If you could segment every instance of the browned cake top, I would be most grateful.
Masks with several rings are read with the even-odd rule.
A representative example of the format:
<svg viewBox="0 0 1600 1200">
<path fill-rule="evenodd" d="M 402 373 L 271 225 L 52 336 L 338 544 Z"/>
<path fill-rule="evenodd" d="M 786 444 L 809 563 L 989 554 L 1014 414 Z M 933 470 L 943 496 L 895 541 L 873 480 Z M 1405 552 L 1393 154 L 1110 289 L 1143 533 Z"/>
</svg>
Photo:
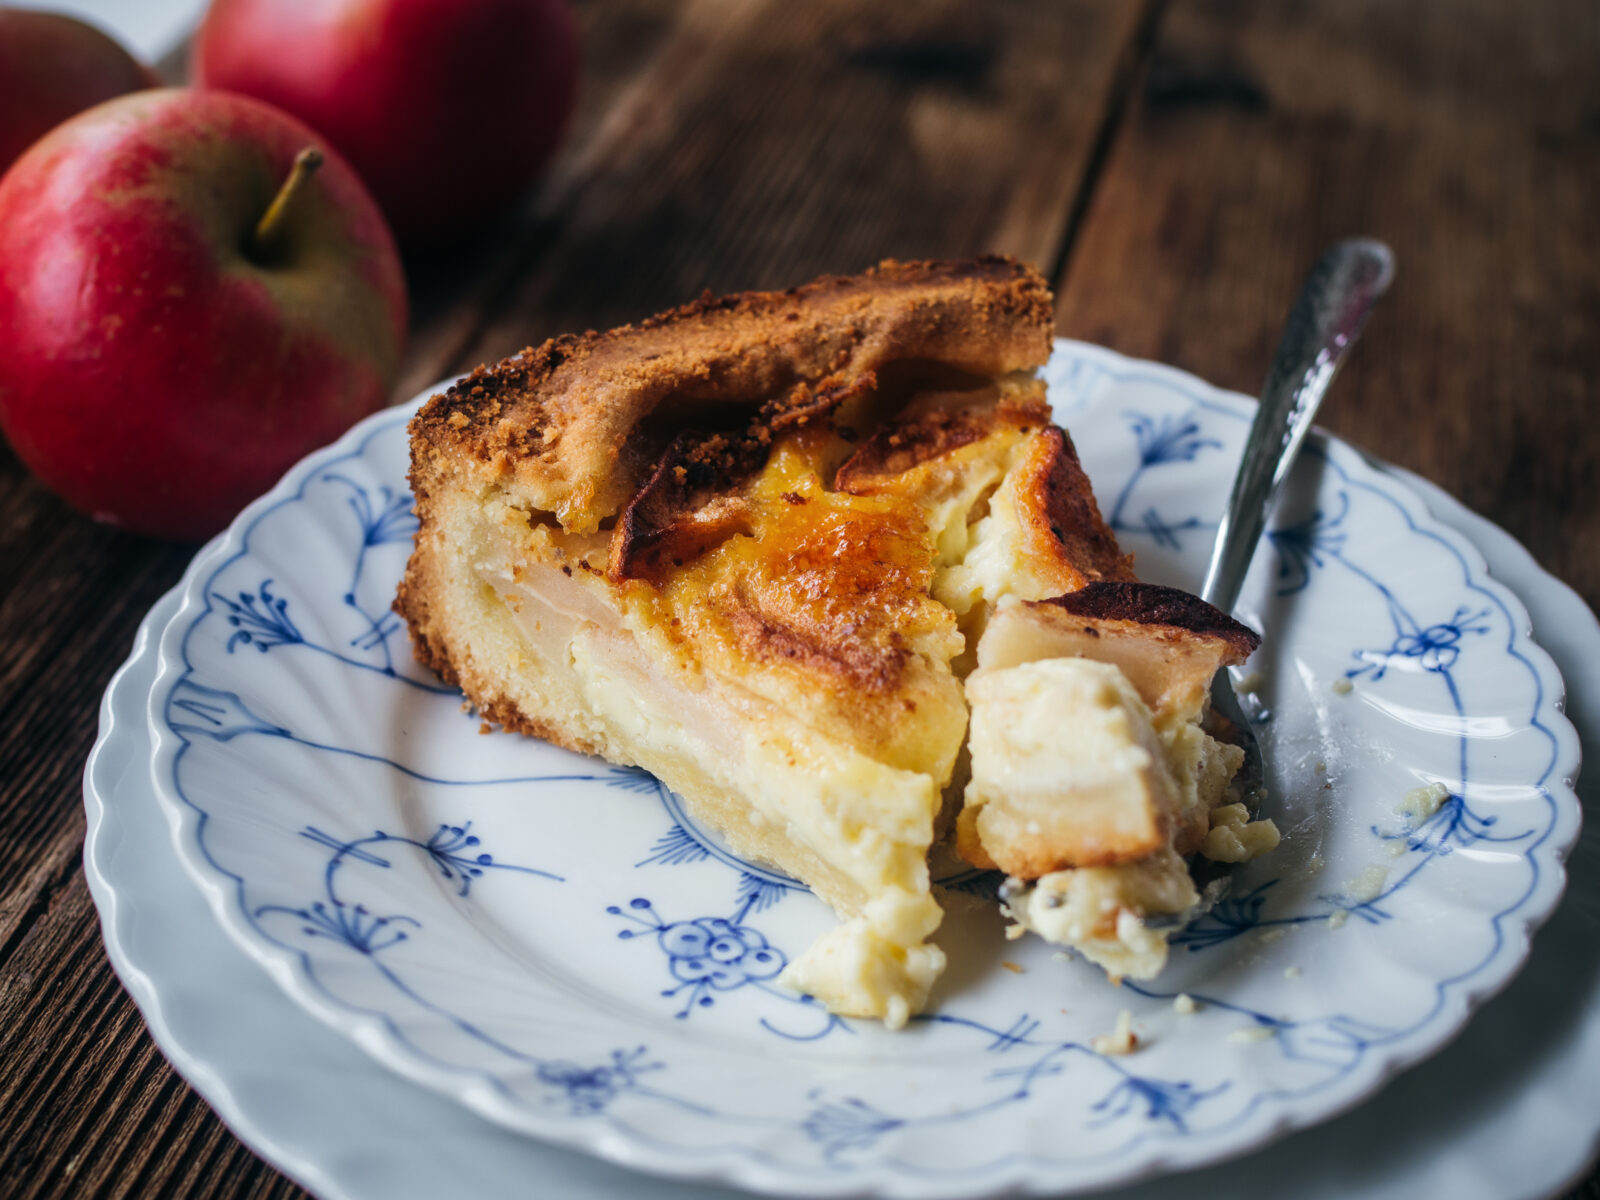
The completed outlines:
<svg viewBox="0 0 1600 1200">
<path fill-rule="evenodd" d="M 1052 423 L 1043 383 L 1030 375 L 1050 354 L 1051 297 L 1042 277 L 1013 259 L 987 258 L 965 263 L 886 263 L 858 277 L 825 279 L 790 291 L 705 300 L 621 330 L 560 338 L 479 372 L 426 405 L 412 423 L 413 483 L 422 524 L 418 547 L 429 545 L 444 510 L 518 512 L 504 527 L 527 539 L 515 574 L 522 588 L 575 586 L 621 619 L 691 677 L 715 676 L 882 762 L 947 778 L 966 724 L 960 684 L 952 665 L 967 644 L 959 620 L 985 594 L 1054 595 L 1099 579 L 1131 579 L 1131 565 L 1102 519 L 1070 438 Z M 981 523 L 990 530 L 987 575 L 960 575 Z M 415 631 L 427 623 L 421 585 L 408 581 L 400 603 Z M 1012 579 L 993 577 L 1002 564 L 1015 564 Z"/>
<path fill-rule="evenodd" d="M 701 465 L 714 473 L 751 466 L 749 449 L 876 384 L 872 374 L 898 361 L 932 363 L 974 376 L 990 377 L 1043 364 L 1049 354 L 1052 313 L 1050 290 L 1038 273 L 1013 259 L 994 256 L 963 262 L 885 262 L 857 277 L 827 277 L 785 292 L 755 292 L 701 300 L 639 323 L 602 333 L 563 335 L 475 373 L 426 404 L 413 422 L 415 485 L 425 490 L 436 458 L 448 457 L 456 471 L 468 463 L 484 482 L 516 492 L 531 506 L 552 513 L 569 532 L 590 532 L 621 511 L 656 469 L 674 434 L 687 428 L 730 431 L 728 447 L 699 447 Z M 665 467 L 681 484 L 694 464 L 680 460 Z"/>
</svg>

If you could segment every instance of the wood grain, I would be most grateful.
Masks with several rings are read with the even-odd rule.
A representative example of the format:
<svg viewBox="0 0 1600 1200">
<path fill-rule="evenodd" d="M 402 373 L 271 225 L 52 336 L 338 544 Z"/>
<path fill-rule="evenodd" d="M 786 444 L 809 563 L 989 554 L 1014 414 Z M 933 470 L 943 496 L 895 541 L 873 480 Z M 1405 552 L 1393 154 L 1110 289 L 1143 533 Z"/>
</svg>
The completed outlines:
<svg viewBox="0 0 1600 1200">
<path fill-rule="evenodd" d="M 275 1199 L 306 1194 L 251 1155 L 169 1067 L 148 1037 L 138 1013 L 110 971 L 100 943 L 98 920 L 80 873 L 52 898 L 0 967 L 0 1145 L 0 1194 L 6 1197 L 229 1196 Z"/>
<path fill-rule="evenodd" d="M 1164 16 L 1135 103 L 1098 186 L 1060 283 L 1060 331 L 1184 367 L 1217 383 L 1255 393 L 1299 278 L 1328 242 L 1351 233 L 1373 234 L 1392 244 L 1400 267 L 1396 284 L 1323 411 L 1323 424 L 1382 457 L 1418 471 L 1509 530 L 1592 604 L 1600 600 L 1600 442 L 1592 423 L 1600 328 L 1600 70 L 1600 20 L 1587 0 L 1510 6 L 1482 0 L 1278 4 L 1267 0 L 1175 0 Z"/>
<path fill-rule="evenodd" d="M 0 848 L 0 963 L 51 895 L 76 871 L 83 831 L 80 773 L 96 728 L 98 696 L 125 654 L 141 616 L 179 576 L 192 550 L 116 533 L 85 521 L 24 474 L 9 448 L 0 447 L 0 499 L 8 520 L 0 524 L 0 617 L 0 770 L 5 800 L 4 834 Z"/>
<path fill-rule="evenodd" d="M 1048 264 L 1053 259 L 1126 54 L 1138 39 L 1143 7 L 1089 3 L 864 5 L 845 0 L 790 5 L 779 0 L 692 0 L 681 27 L 640 75 L 638 112 L 620 106 L 590 152 L 601 161 L 550 206 L 551 239 L 461 364 L 492 360 L 556 332 L 607 327 L 664 309 L 701 293 L 788 286 L 827 271 L 852 271 L 884 257 L 911 258 L 1002 250 Z"/>
<path fill-rule="evenodd" d="M 679 39 L 686 20 L 683 0 L 630 0 L 626 3 L 589 4 L 580 9 L 584 60 L 578 108 L 562 149 L 524 204 L 502 221 L 461 244 L 407 253 L 406 268 L 412 303 L 412 325 L 407 354 L 395 395 L 406 398 L 457 372 L 491 314 L 502 307 L 513 284 L 552 234 L 549 212 L 580 183 L 606 168 L 598 149 L 610 141 L 620 113 L 648 111 L 651 98 L 639 86 L 669 46 Z"/>
<path fill-rule="evenodd" d="M 1600 22 L 1589 0 L 1506 5 L 1487 0 L 1163 0 L 897 4 L 882 0 L 584 0 L 584 94 L 569 143 L 522 209 L 472 243 L 408 259 L 414 330 L 399 394 L 559 331 L 618 324 L 711 290 L 784 285 L 879 259 L 1008 250 L 1057 271 L 1062 332 L 1176 363 L 1224 385 L 1253 391 L 1298 278 L 1328 239 L 1359 230 L 1390 240 L 1402 275 L 1326 412 L 1331 427 L 1381 455 L 1420 470 L 1507 527 L 1594 603 L 1600 595 L 1595 437 L 1589 423 L 1600 367 Z M 0 1081 L 0 1196 L 29 1197 L 224 1195 L 279 1198 L 306 1194 L 250 1154 L 162 1060 L 106 962 L 81 870 L 81 773 L 94 733 L 98 699 L 144 612 L 180 574 L 193 550 L 94 527 L 49 495 L 0 447 Z M 1572 1195 L 1600 1200 L 1594 1175 Z"/>
<path fill-rule="evenodd" d="M 474 243 L 407 259 L 414 324 L 400 395 L 550 331 L 635 318 L 711 287 L 780 286 L 828 269 L 852 269 L 884 255 L 957 254 L 995 247 L 1050 261 L 1112 96 L 1111 82 L 1128 78 L 1143 9 L 1078 2 L 1055 11 L 1013 2 L 978 16 L 951 2 L 909 12 L 891 4 L 795 6 L 757 0 L 634 0 L 580 7 L 585 43 L 584 97 L 568 147 L 524 210 Z M 0 499 L 9 518 L 0 534 L 0 561 L 19 565 L 0 578 L 0 768 L 10 803 L 0 860 L 0 1022 L 17 1033 L 0 1042 L 0 1195 L 46 1196 L 227 1194 L 274 1196 L 301 1193 L 246 1152 L 158 1057 L 104 960 L 78 864 L 82 833 L 80 774 L 93 735 L 97 700 L 143 613 L 182 571 L 191 549 L 124 536 L 85 522 L 32 482 L 8 451 L 0 459 Z"/>
</svg>

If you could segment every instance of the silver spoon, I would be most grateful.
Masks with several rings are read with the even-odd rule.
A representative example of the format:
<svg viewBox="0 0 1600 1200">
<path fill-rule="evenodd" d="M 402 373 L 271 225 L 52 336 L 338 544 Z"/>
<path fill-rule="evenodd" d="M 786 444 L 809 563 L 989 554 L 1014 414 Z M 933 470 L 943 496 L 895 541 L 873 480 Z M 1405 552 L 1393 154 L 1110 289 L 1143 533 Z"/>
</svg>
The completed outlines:
<svg viewBox="0 0 1600 1200">
<path fill-rule="evenodd" d="M 1394 272 L 1393 254 L 1385 244 L 1371 239 L 1349 239 L 1332 246 L 1311 270 L 1290 312 L 1268 374 L 1226 510 L 1220 524 L 1200 596 L 1225 612 L 1233 608 L 1277 495 L 1299 453 L 1317 411 L 1337 371 L 1354 345 L 1373 307 L 1391 283 Z M 1212 709 L 1235 727 L 1237 743 L 1246 751 L 1237 779 L 1240 795 L 1254 810 L 1266 797 L 1263 753 L 1226 671 L 1219 671 L 1212 683 Z M 1201 912 L 1221 896 L 1228 866 L 1205 872 L 1212 879 Z M 1186 923 L 1199 913 L 1187 913 L 1171 923 Z"/>
</svg>

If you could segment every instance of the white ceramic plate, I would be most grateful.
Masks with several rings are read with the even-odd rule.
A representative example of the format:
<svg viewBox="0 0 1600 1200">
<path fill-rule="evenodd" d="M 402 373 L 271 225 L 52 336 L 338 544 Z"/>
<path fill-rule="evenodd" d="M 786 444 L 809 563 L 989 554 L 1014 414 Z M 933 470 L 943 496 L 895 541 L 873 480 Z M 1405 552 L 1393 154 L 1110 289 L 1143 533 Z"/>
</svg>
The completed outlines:
<svg viewBox="0 0 1600 1200">
<path fill-rule="evenodd" d="M 1220 1158 L 1337 1111 L 1442 1042 L 1523 960 L 1528 930 L 1560 895 L 1560 855 L 1577 834 L 1576 737 L 1558 711 L 1560 679 L 1526 634 L 1526 617 L 1467 542 L 1436 524 L 1411 492 L 1336 442 L 1310 457 L 1246 594 L 1246 614 L 1274 631 L 1260 669 L 1285 847 L 1239 879 L 1234 901 L 1191 932 L 1158 989 L 1118 989 L 1042 947 L 1001 943 L 980 904 L 951 923 L 952 975 L 931 1018 L 899 1035 L 836 1020 L 770 986 L 777 967 L 828 921 L 820 905 L 771 873 L 738 862 L 694 828 L 651 781 L 517 738 L 481 738 L 454 698 L 411 669 L 386 604 L 406 549 L 403 414 L 382 414 L 298 468 L 193 569 L 162 641 L 151 706 L 155 790 L 174 822 L 178 849 L 230 934 L 301 1003 L 392 1067 L 505 1124 L 648 1169 L 788 1192 L 963 1196 L 1010 1186 L 1081 1189 Z M 1193 582 L 1236 456 L 1250 406 L 1181 374 L 1065 343 L 1051 364 L 1054 393 L 1110 515 L 1149 578 Z M 1129 1059 L 1102 1058 L 1086 1046 L 1128 1006 L 1148 1047 Z M 1451 794 L 1436 814 L 1407 818 L 1398 808 L 1407 789 L 1435 780 Z M 1177 1018 L 1166 998 L 1180 988 L 1202 999 L 1199 1015 Z"/>
<path fill-rule="evenodd" d="M 101 913 L 108 954 L 163 1052 L 252 1149 L 326 1200 L 428 1200 L 458 1195 L 497 1200 L 535 1193 L 571 1200 L 609 1200 L 624 1193 L 639 1200 L 706 1200 L 714 1189 L 633 1175 L 598 1159 L 526 1138 L 482 1119 L 440 1094 L 402 1083 L 350 1042 L 294 1005 L 218 927 L 177 858 L 148 778 L 151 744 L 144 711 L 155 671 L 154 642 L 178 606 L 173 591 L 147 617 L 129 661 L 108 688 L 101 710 L 101 733 L 85 777 L 87 880 Z M 1119 1189 L 1118 1200 L 1183 1200 L 1223 1193 L 1241 1200 L 1396 1200 L 1449 1195 L 1455 1200 L 1511 1200 L 1556 1195 L 1582 1173 L 1600 1134 L 1600 968 L 1591 951 L 1600 938 L 1600 829 L 1590 824 L 1570 859 L 1572 882 L 1514 983 L 1477 1013 L 1460 1039 L 1353 1111 L 1237 1161 Z M 1411 479 L 1432 512 L 1483 550 L 1493 574 L 1521 596 L 1568 686 L 1568 710 L 1586 744 L 1600 738 L 1600 625 L 1575 593 L 1540 570 L 1512 539 L 1422 480 Z M 1579 785 L 1591 813 L 1597 788 Z"/>
</svg>

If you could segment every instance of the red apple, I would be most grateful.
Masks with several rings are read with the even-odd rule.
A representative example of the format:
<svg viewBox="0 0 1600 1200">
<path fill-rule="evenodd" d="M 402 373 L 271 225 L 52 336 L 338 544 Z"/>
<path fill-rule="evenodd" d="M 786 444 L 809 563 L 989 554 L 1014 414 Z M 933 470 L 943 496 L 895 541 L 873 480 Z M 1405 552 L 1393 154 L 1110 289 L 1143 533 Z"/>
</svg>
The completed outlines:
<svg viewBox="0 0 1600 1200">
<path fill-rule="evenodd" d="M 222 93 L 174 89 L 138 93 L 108 102 L 63 124 L 26 152 L 0 181 L 0 423 L 22 461 L 72 504 L 104 521 L 146 533 L 195 539 L 213 533 L 297 459 L 386 402 L 396 373 L 408 319 L 404 281 L 394 242 L 376 206 L 352 170 L 303 124 L 259 102 Z M 297 155 L 312 146 L 326 157 L 320 170 L 296 169 Z"/>
<path fill-rule="evenodd" d="M 0 7 L 0 174 L 32 143 L 67 118 L 114 96 L 157 85 L 156 77 L 110 37 L 82 21 L 61 14 Z"/>
<path fill-rule="evenodd" d="M 199 84 L 256 96 L 297 116 L 330 138 L 368 183 L 402 242 L 442 241 L 471 230 L 512 206 L 554 151 L 567 123 L 575 101 L 578 59 L 576 25 L 565 0 L 214 0 L 195 39 L 194 75 Z"/>
</svg>

